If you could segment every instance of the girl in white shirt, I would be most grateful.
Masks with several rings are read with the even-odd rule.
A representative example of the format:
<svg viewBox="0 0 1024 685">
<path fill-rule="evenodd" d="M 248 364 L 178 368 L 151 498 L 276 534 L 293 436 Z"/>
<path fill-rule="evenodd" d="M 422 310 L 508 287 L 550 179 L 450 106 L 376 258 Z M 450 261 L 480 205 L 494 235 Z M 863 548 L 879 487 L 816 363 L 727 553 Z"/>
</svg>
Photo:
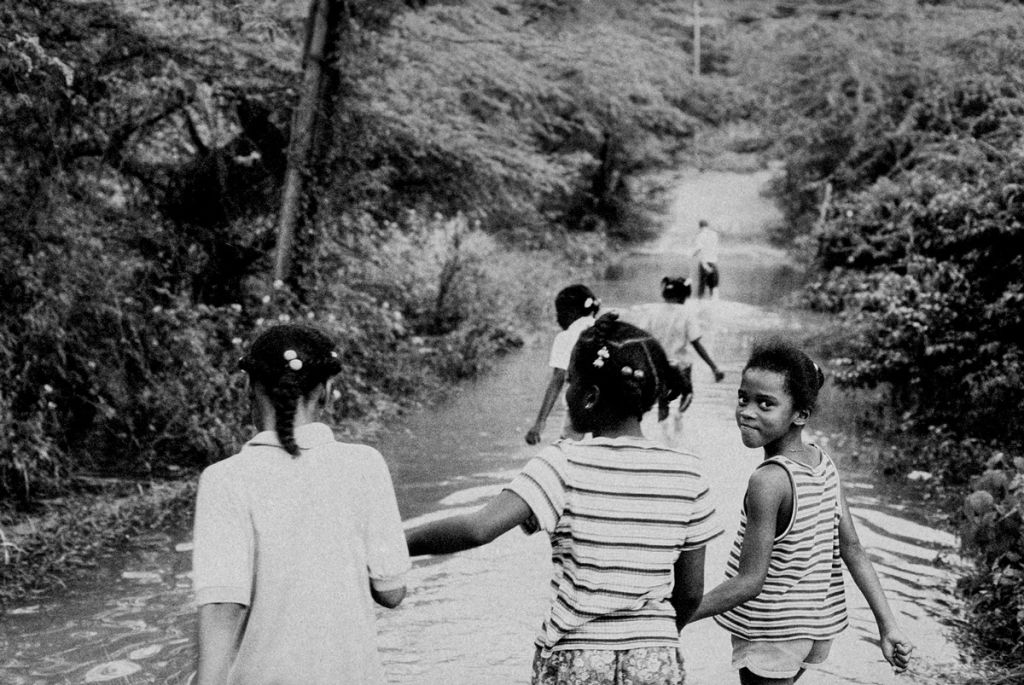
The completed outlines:
<svg viewBox="0 0 1024 685">
<path fill-rule="evenodd" d="M 571 353 L 581 333 L 592 325 L 600 308 L 600 302 L 586 285 L 575 284 L 562 289 L 555 298 L 556 318 L 559 325 L 563 330 L 556 335 L 553 342 L 549 359 L 549 367 L 553 370 L 536 421 L 526 435 L 526 442 L 531 445 L 539 443 L 549 414 L 560 397 L 564 386 Z M 575 432 L 567 419 L 564 424 L 559 437 L 577 439 L 583 436 Z"/>
<path fill-rule="evenodd" d="M 404 576 L 410 564 L 388 467 L 379 453 L 368 446 L 336 442 L 330 428 L 315 420 L 329 391 L 329 379 L 343 369 L 330 339 L 316 328 L 282 324 L 260 334 L 238 365 L 249 375 L 251 410 L 261 430 L 235 455 L 207 467 L 200 478 L 194 526 L 193 585 L 199 612 L 199 658 L 196 685 L 335 685 L 342 682 L 383 685 L 385 677 L 376 647 L 374 603 L 395 608 L 406 594 Z"/>
</svg>

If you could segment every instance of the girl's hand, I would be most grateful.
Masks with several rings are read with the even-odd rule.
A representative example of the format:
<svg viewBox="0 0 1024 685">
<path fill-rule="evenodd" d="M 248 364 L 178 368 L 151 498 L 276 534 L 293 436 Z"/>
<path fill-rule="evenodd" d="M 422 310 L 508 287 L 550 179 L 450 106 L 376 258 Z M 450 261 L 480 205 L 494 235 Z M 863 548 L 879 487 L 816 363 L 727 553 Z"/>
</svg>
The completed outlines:
<svg viewBox="0 0 1024 685">
<path fill-rule="evenodd" d="M 528 432 L 525 439 L 528 445 L 535 445 L 539 443 L 541 439 L 541 435 L 544 425 L 538 422 Z"/>
<path fill-rule="evenodd" d="M 663 403 L 659 402 L 658 409 L 658 420 L 659 422 L 663 421 L 668 418 L 670 411 L 670 405 L 667 403 Z"/>
<path fill-rule="evenodd" d="M 888 632 L 882 635 L 881 642 L 881 646 L 885 659 L 893 666 L 895 673 L 900 673 L 906 670 L 909 666 L 911 654 L 914 648 L 914 646 L 906 636 L 899 629 Z"/>
</svg>

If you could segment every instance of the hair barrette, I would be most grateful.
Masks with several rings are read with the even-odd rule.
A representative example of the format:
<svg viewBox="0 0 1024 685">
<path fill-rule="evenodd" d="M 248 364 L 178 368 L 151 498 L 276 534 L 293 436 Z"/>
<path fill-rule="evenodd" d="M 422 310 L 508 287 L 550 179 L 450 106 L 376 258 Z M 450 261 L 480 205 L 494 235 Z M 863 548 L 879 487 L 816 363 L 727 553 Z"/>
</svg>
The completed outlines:
<svg viewBox="0 0 1024 685">
<path fill-rule="evenodd" d="M 605 362 L 610 356 L 610 354 L 607 347 L 603 347 L 598 350 L 597 355 L 592 365 L 597 368 L 601 368 L 604 366 Z"/>
<path fill-rule="evenodd" d="M 639 380 L 644 378 L 644 371 L 640 369 L 633 369 L 629 366 L 622 366 L 621 372 L 624 377 L 631 377 Z"/>
<path fill-rule="evenodd" d="M 303 368 L 303 364 L 302 360 L 298 358 L 298 354 L 295 350 L 289 349 L 283 353 L 283 356 L 286 361 L 289 368 L 295 371 L 299 371 Z"/>
</svg>

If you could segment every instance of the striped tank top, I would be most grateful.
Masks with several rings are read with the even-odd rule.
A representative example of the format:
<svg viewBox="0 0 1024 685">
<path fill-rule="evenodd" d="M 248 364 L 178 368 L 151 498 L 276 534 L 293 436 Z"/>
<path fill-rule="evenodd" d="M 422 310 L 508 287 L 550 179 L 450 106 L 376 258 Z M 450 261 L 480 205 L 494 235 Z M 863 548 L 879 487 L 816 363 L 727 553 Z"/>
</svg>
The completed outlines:
<svg viewBox="0 0 1024 685">
<path fill-rule="evenodd" d="M 839 495 L 839 478 L 834 462 L 817 447 L 821 457 L 820 463 L 812 468 L 780 455 L 765 460 L 758 468 L 772 462 L 785 469 L 793 487 L 793 510 L 789 526 L 774 540 L 767 573 L 761 593 L 749 601 L 715 617 L 716 621 L 731 634 L 747 640 L 776 641 L 795 639 L 831 639 L 847 626 L 842 564 L 839 543 L 839 523 L 842 512 Z M 727 563 L 726 579 L 736 577 L 747 520 L 745 506 L 742 511 L 738 533 Z"/>
<path fill-rule="evenodd" d="M 546 531 L 552 547 L 551 603 L 535 643 L 545 657 L 558 650 L 619 650 L 678 646 L 679 634 L 675 624 L 676 613 L 671 601 L 674 583 L 674 564 L 682 552 L 703 548 L 721 532 L 699 456 L 666 448 L 643 438 L 622 436 L 614 438 L 601 437 L 555 443 L 535 456 L 506 488 L 527 502 L 535 520 L 525 528 L 527 532 Z"/>
</svg>

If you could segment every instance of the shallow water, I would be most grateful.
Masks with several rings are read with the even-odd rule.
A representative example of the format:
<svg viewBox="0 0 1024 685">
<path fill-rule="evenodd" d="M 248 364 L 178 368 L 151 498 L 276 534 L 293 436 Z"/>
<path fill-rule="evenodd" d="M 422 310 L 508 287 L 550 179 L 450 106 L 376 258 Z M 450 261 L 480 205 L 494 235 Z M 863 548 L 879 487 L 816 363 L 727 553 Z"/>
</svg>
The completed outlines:
<svg viewBox="0 0 1024 685">
<path fill-rule="evenodd" d="M 731 414 L 739 372 L 752 338 L 769 331 L 806 331 L 816 323 L 808 316 L 779 309 L 782 297 L 800 276 L 781 254 L 757 242 L 761 227 L 774 211 L 757 193 L 767 175 L 706 174 L 682 178 L 667 230 L 657 244 L 624 258 L 622 279 L 593 285 L 608 306 L 625 305 L 653 298 L 663 275 L 686 273 L 691 265 L 684 250 L 701 215 L 719 223 L 723 230 L 722 289 L 718 300 L 700 303 L 705 345 L 728 376 L 718 385 L 698 358 L 695 369 L 696 400 L 677 430 L 645 425 L 653 434 L 702 455 L 727 533 L 708 547 L 706 584 L 718 582 L 738 519 L 738 509 L 748 475 L 761 456 L 741 445 Z M 188 533 L 149 536 L 136 547 L 106 561 L 90 581 L 7 611 L 0 627 L 0 683 L 7 685 L 105 682 L 186 684 L 193 669 L 195 617 L 190 602 Z M 409 581 L 410 594 L 399 610 L 378 612 L 381 648 L 392 682 L 410 684 L 528 683 L 533 637 L 547 604 L 548 542 L 541 536 L 528 537 L 516 530 L 485 547 L 458 555 L 417 560 Z M 545 342 L 502 359 L 491 374 L 464 386 L 448 401 L 406 418 L 376 442 L 390 464 L 403 517 L 414 523 L 479 505 L 500 488 L 536 451 L 522 440 L 536 413 L 547 379 Z M 870 478 L 846 468 L 843 474 L 856 523 L 893 607 L 918 650 L 913 672 L 897 678 L 882 660 L 871 614 L 851 581 L 847 586 L 852 626 L 838 638 L 823 671 L 807 673 L 801 684 L 940 683 L 958 665 L 957 649 L 949 641 L 942 620 L 952 604 L 956 542 L 949 534 L 925 526 L 919 505 L 891 500 Z M 739 682 L 729 665 L 728 636 L 710 620 L 685 628 L 681 642 L 691 685 Z M 841 460 L 849 441 L 836 438 L 852 426 L 819 427 L 812 437 Z M 547 439 L 553 439 L 562 420 L 560 407 L 548 422 Z"/>
</svg>

